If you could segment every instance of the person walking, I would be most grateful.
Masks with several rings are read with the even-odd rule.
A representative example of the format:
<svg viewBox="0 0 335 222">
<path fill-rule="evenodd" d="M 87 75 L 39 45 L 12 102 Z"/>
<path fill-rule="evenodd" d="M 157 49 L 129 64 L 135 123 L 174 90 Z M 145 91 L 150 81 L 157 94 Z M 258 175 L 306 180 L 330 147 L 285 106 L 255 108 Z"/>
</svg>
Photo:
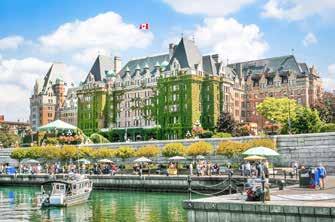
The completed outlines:
<svg viewBox="0 0 335 222">
<path fill-rule="evenodd" d="M 317 169 L 319 177 L 319 179 L 320 189 L 324 189 L 325 188 L 325 184 L 326 170 L 320 162 L 318 169 L 317 167 Z"/>
<path fill-rule="evenodd" d="M 247 163 L 245 165 L 245 174 L 248 178 L 251 174 L 251 166 L 249 161 L 247 161 Z"/>
</svg>

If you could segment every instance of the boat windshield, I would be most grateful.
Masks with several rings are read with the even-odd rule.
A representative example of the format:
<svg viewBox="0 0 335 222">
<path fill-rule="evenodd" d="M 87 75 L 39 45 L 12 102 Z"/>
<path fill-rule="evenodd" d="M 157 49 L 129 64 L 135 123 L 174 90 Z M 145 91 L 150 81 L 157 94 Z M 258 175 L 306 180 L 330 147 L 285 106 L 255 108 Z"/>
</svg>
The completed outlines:
<svg viewBox="0 0 335 222">
<path fill-rule="evenodd" d="M 66 190 L 66 184 L 60 183 L 54 183 L 53 186 L 53 192 L 51 193 L 56 194 L 64 194 Z"/>
</svg>

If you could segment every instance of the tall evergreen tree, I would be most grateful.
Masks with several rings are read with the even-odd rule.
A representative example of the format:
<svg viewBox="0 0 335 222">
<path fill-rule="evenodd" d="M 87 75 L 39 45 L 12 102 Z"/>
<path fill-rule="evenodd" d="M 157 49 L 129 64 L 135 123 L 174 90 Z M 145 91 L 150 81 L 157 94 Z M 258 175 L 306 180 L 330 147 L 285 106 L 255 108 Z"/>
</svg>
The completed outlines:
<svg viewBox="0 0 335 222">
<path fill-rule="evenodd" d="M 231 114 L 227 112 L 222 112 L 219 117 L 217 124 L 217 131 L 219 132 L 232 133 L 230 134 L 234 133 L 235 129 L 236 129 L 236 125 L 237 125 Z"/>
</svg>

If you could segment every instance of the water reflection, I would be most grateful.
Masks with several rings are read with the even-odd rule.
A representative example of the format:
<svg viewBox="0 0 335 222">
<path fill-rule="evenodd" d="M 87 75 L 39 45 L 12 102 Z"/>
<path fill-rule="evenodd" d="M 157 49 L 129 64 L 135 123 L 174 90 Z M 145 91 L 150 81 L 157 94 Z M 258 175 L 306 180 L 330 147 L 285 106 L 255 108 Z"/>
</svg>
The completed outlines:
<svg viewBox="0 0 335 222">
<path fill-rule="evenodd" d="M 157 193 L 128 192 L 106 191 L 93 191 L 91 197 L 87 203 L 75 206 L 64 208 L 49 208 L 40 210 L 36 206 L 34 201 L 35 193 L 39 191 L 38 188 L 6 188 L 0 187 L 0 215 L 1 221 L 42 221 L 76 221 L 102 221 L 133 222 L 142 221 L 149 222 L 154 221 L 171 222 L 186 221 L 186 213 L 181 207 L 181 201 L 187 198 L 186 195 L 165 193 L 161 194 Z"/>
</svg>

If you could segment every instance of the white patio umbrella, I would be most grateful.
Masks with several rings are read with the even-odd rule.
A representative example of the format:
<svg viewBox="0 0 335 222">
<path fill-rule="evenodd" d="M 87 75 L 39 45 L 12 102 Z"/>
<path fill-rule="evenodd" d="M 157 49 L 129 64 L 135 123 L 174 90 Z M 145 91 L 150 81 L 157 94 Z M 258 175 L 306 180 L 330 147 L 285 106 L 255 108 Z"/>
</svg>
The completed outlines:
<svg viewBox="0 0 335 222">
<path fill-rule="evenodd" d="M 151 162 L 153 161 L 145 157 L 141 157 L 139 158 L 134 160 L 134 162 Z"/>
<path fill-rule="evenodd" d="M 25 159 L 27 160 L 23 160 L 22 163 L 27 164 L 39 164 L 40 162 L 36 160 L 32 159 Z"/>
<path fill-rule="evenodd" d="M 108 159 L 102 159 L 97 162 L 101 163 L 113 163 L 113 161 Z"/>
<path fill-rule="evenodd" d="M 272 149 L 265 147 L 253 147 L 255 148 L 251 148 L 244 152 L 242 153 L 245 155 L 249 155 L 266 156 L 276 156 L 280 155 L 279 153 Z"/>
<path fill-rule="evenodd" d="M 202 160 L 206 158 L 202 155 L 200 155 L 196 156 L 197 161 L 198 160 Z"/>
<path fill-rule="evenodd" d="M 77 129 L 77 127 L 60 120 L 56 120 L 56 121 L 51 122 L 38 128 L 39 131 L 55 130 L 59 130 L 68 129 L 73 130 Z"/>
<path fill-rule="evenodd" d="M 86 164 L 90 164 L 90 161 L 86 159 L 82 158 L 83 159 L 79 159 L 78 162 L 81 163 Z"/>
<path fill-rule="evenodd" d="M 174 161 L 186 160 L 186 158 L 181 156 L 173 156 L 175 157 L 170 157 L 169 160 Z"/>
</svg>

